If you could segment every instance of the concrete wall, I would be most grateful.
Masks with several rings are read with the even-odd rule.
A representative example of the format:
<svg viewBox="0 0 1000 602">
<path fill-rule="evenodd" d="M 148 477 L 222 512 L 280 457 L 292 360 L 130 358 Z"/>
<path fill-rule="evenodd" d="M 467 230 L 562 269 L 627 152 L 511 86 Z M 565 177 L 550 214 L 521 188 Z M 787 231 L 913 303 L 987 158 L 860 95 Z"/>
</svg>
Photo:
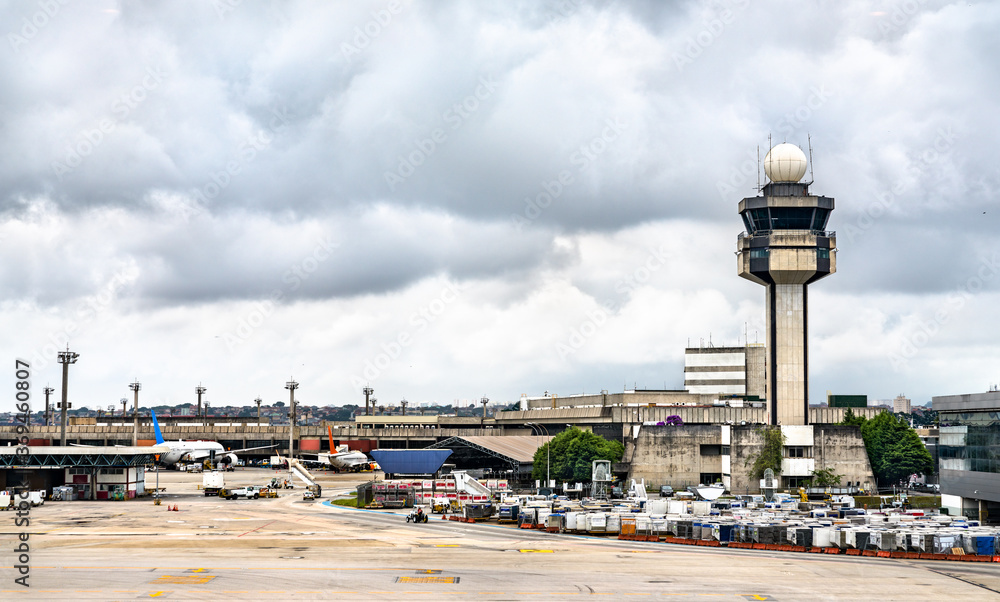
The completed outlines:
<svg viewBox="0 0 1000 602">
<path fill-rule="evenodd" d="M 807 476 L 805 468 L 811 465 L 813 469 L 833 469 L 835 473 L 842 476 L 841 484 L 860 482 L 864 488 L 874 488 L 874 479 L 859 428 L 855 427 L 828 425 L 813 425 L 812 458 L 798 458 L 785 460 L 788 469 L 797 473 L 786 476 Z M 749 479 L 748 458 L 759 453 L 763 445 L 763 439 L 756 426 L 732 426 L 730 438 L 730 492 L 739 494 L 759 492 L 759 481 Z M 802 445 L 806 443 L 801 439 L 802 431 L 795 434 L 795 444 Z"/>
<path fill-rule="evenodd" d="M 761 399 L 766 399 L 766 346 L 763 344 L 749 344 L 746 348 L 746 394 L 751 396 L 755 395 Z"/>
<path fill-rule="evenodd" d="M 817 425 L 815 431 L 814 454 L 816 458 L 816 468 L 821 469 L 832 468 L 836 474 L 842 475 L 842 484 L 860 482 L 865 489 L 874 489 L 875 481 L 859 427 L 830 425 Z"/>
<path fill-rule="evenodd" d="M 722 440 L 722 430 L 721 426 L 701 425 L 688 425 L 680 427 L 660 426 L 642 426 L 638 437 L 634 442 L 634 450 L 631 455 L 631 469 L 629 477 L 637 480 L 644 478 L 647 484 L 657 487 L 666 484 L 678 489 L 700 484 L 700 473 L 722 473 L 722 456 L 701 456 L 701 445 L 720 445 Z"/>
</svg>

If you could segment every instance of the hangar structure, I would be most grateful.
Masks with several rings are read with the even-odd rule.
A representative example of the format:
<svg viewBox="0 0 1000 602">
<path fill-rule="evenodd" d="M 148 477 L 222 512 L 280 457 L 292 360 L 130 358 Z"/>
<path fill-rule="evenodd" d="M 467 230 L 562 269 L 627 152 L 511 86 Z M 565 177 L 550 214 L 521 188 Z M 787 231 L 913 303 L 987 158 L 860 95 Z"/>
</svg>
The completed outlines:
<svg viewBox="0 0 1000 602">
<path fill-rule="evenodd" d="M 540 447 L 551 440 L 551 436 L 514 435 L 505 437 L 481 436 L 452 437 L 431 445 L 426 449 L 449 449 L 453 452 L 449 459 L 459 469 L 481 469 L 491 471 L 495 474 L 505 474 L 508 479 L 522 481 L 530 478 L 535 454 Z"/>
<path fill-rule="evenodd" d="M 145 495 L 145 466 L 153 464 L 156 455 L 169 451 L 164 447 L 86 447 L 64 446 L 29 446 L 27 454 L 17 453 L 17 446 L 0 447 L 0 489 L 18 487 L 27 480 L 30 490 L 47 489 L 59 486 L 74 486 L 77 499 L 95 500 L 109 499 L 116 488 L 120 488 L 125 497 L 130 498 Z"/>
</svg>

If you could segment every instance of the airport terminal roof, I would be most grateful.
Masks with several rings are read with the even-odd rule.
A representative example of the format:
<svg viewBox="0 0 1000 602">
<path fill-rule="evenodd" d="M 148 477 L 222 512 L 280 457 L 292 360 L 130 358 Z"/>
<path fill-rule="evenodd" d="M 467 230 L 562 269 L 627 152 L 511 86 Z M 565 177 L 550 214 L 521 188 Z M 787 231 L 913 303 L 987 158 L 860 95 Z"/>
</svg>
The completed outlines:
<svg viewBox="0 0 1000 602">
<path fill-rule="evenodd" d="M 454 450 L 456 458 L 468 459 L 475 455 L 489 457 L 497 459 L 510 466 L 519 465 L 523 466 L 532 464 L 535 452 L 543 445 L 553 438 L 550 436 L 467 436 L 463 437 L 452 437 L 428 447 L 438 449 L 445 448 Z"/>
<path fill-rule="evenodd" d="M 139 466 L 153 463 L 156 455 L 170 451 L 166 446 L 107 446 L 97 447 L 75 446 L 27 446 L 28 453 L 17 453 L 18 446 L 0 447 L 0 467 L 5 468 L 31 467 L 38 468 L 87 467 L 116 467 Z"/>
</svg>

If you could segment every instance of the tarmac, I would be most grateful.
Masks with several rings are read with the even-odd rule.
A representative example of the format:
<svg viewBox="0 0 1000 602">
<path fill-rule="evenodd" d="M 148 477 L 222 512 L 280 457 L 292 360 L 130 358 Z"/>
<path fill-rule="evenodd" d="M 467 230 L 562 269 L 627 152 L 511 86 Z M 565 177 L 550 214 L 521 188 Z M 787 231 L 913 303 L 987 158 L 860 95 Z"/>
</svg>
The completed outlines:
<svg viewBox="0 0 1000 602">
<path fill-rule="evenodd" d="M 52 502 L 31 510 L 29 527 L 15 527 L 15 513 L 3 514 L 4 561 L 0 574 L 0 599 L 53 600 L 119 600 L 150 599 L 203 600 L 246 598 L 281 600 L 576 600 L 598 596 L 602 599 L 741 600 L 861 600 L 1000 599 L 1000 572 L 994 564 L 952 563 L 683 546 L 521 530 L 489 523 L 469 524 L 432 518 L 427 524 L 407 524 L 404 511 L 370 511 L 330 506 L 329 500 L 372 478 L 371 474 L 316 473 L 324 489 L 321 501 L 303 501 L 301 484 L 276 499 L 228 500 L 204 496 L 199 490 L 201 474 L 160 471 L 159 482 L 166 490 L 160 507 L 147 498 L 132 501 Z M 264 469 L 242 469 L 226 474 L 227 485 L 266 484 L 272 476 L 288 474 Z M 23 533 L 29 533 L 29 588 L 18 585 L 16 548 Z M 153 487 L 156 473 L 149 472 L 146 485 Z"/>
</svg>

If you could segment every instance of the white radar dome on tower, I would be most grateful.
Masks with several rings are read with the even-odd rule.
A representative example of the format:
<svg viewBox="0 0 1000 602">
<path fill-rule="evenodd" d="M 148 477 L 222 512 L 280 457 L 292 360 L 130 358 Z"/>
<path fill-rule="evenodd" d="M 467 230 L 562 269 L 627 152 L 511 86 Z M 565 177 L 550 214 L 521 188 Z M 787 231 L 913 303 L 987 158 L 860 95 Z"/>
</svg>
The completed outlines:
<svg viewBox="0 0 1000 602">
<path fill-rule="evenodd" d="M 775 146 L 768 152 L 764 159 L 764 169 L 767 176 L 772 182 L 798 182 L 805 175 L 807 163 L 806 155 L 798 146 L 788 143 L 783 143 Z"/>
</svg>

